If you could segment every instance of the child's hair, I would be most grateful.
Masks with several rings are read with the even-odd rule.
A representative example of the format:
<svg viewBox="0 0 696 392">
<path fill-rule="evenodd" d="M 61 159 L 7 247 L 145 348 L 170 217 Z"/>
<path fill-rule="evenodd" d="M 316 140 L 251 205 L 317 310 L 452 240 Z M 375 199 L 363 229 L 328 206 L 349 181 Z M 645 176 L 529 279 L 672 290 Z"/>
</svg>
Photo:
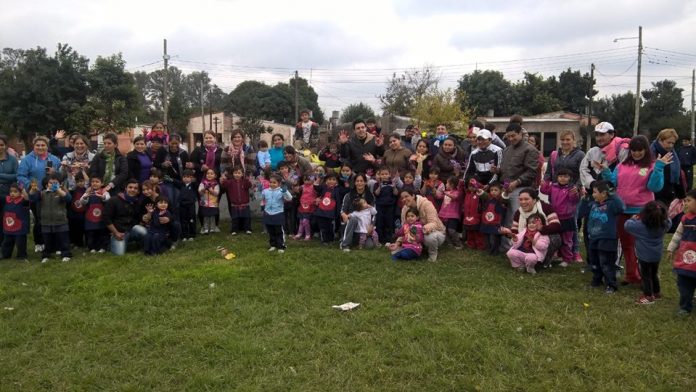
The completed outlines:
<svg viewBox="0 0 696 392">
<path fill-rule="evenodd" d="M 332 171 L 331 171 L 327 173 L 324 178 L 324 182 L 325 182 L 330 179 L 334 179 L 334 180 L 338 181 L 338 179 L 336 173 Z"/>
<path fill-rule="evenodd" d="M 635 161 L 630 154 L 627 157 L 625 163 L 632 163 L 641 167 L 649 167 L 653 160 L 652 153 L 649 144 L 649 140 L 645 136 L 641 135 L 637 135 L 632 138 L 629 144 L 629 151 L 645 151 L 643 158 L 639 161 Z"/>
<path fill-rule="evenodd" d="M 557 176 L 562 176 L 560 175 L 572 177 L 572 172 L 570 169 L 563 167 L 565 168 L 560 168 L 557 173 Z"/>
<path fill-rule="evenodd" d="M 231 175 L 238 171 L 242 172 L 243 175 L 244 173 L 244 169 L 241 167 L 243 166 L 231 166 L 233 167 L 228 167 L 226 170 L 227 173 Z"/>
<path fill-rule="evenodd" d="M 264 140 L 260 140 L 258 143 L 258 147 L 259 149 L 262 148 L 268 148 L 268 143 Z"/>
<path fill-rule="evenodd" d="M 668 216 L 666 207 L 661 202 L 657 201 L 651 201 L 645 205 L 643 209 L 640 214 L 640 218 L 642 223 L 649 229 L 656 230 L 661 229 L 665 229 L 667 221 Z"/>
<path fill-rule="evenodd" d="M 59 183 L 61 183 L 61 177 L 58 173 L 54 172 L 49 175 L 45 176 L 42 182 L 43 188 L 47 188 L 48 183 L 52 180 L 54 180 L 58 182 Z"/>
<path fill-rule="evenodd" d="M 352 172 L 352 167 L 350 163 L 346 162 L 344 162 L 341 167 L 341 169 L 343 168 L 347 168 L 351 170 Z"/>
<path fill-rule="evenodd" d="M 696 200 L 696 189 L 693 189 L 688 192 L 687 191 L 686 197 Z"/>
<path fill-rule="evenodd" d="M 500 182 L 496 181 L 489 183 L 489 191 L 492 188 L 497 188 L 502 191 L 503 187 L 503 186 Z"/>
<path fill-rule="evenodd" d="M 353 207 L 356 211 L 357 210 L 360 208 L 361 204 L 365 199 L 361 198 L 357 198 L 353 200 Z"/>
<path fill-rule="evenodd" d="M 97 179 L 98 180 L 101 182 L 103 182 L 102 177 L 101 177 L 97 175 L 93 175 L 89 177 L 90 183 L 93 180 Z M 75 182 L 80 181 L 80 179 L 78 179 L 78 175 L 82 173 L 77 173 L 79 174 L 75 176 Z"/>
<path fill-rule="evenodd" d="M 163 195 L 159 195 L 155 200 L 156 203 L 163 202 L 167 202 L 165 203 L 169 204 L 169 201 L 167 197 Z"/>
<path fill-rule="evenodd" d="M 380 173 L 384 171 L 385 171 L 389 172 L 389 168 L 388 167 L 383 165 L 383 166 L 378 167 L 377 171 L 376 172 L 376 173 Z"/>
<path fill-rule="evenodd" d="M 436 167 L 432 167 L 429 172 L 429 174 L 435 174 L 439 175 L 440 174 L 440 170 Z"/>
<path fill-rule="evenodd" d="M 286 162 L 280 162 L 277 167 L 278 171 L 282 170 L 280 169 L 283 168 L 287 168 L 289 171 L 290 167 L 289 164 Z"/>
<path fill-rule="evenodd" d="M 458 177 L 453 175 L 454 176 L 450 176 L 447 180 L 447 185 L 449 185 L 453 187 L 451 188 L 456 188 L 459 182 Z"/>
<path fill-rule="evenodd" d="M 416 216 L 417 217 L 419 217 L 419 212 L 417 208 L 415 207 L 410 207 L 406 212 L 405 216 L 409 214 L 412 214 Z"/>
<path fill-rule="evenodd" d="M 466 187 L 471 186 L 477 189 L 481 186 L 481 184 L 477 179 L 477 178 L 473 176 L 466 180 L 466 185 L 468 186 Z"/>
<path fill-rule="evenodd" d="M 260 174 L 260 176 L 263 176 L 261 177 L 267 180 L 270 180 L 271 174 L 272 176 L 272 172 L 269 168 L 265 168 Z"/>
<path fill-rule="evenodd" d="M 10 190 L 15 189 L 16 189 L 16 190 L 21 192 L 21 190 L 18 183 L 11 183 L 8 189 Z"/>
<path fill-rule="evenodd" d="M 183 171 L 182 178 L 185 177 L 195 177 L 195 173 L 194 171 L 190 169 L 187 169 Z"/>
<path fill-rule="evenodd" d="M 611 188 L 610 187 L 608 182 L 606 181 L 600 180 L 596 180 L 591 183 L 590 187 L 592 190 L 596 190 L 595 189 L 599 192 L 604 192 L 609 193 Z"/>
<path fill-rule="evenodd" d="M 309 174 L 304 174 L 301 179 L 302 179 L 302 183 L 304 184 L 308 183 L 312 183 L 313 180 L 313 176 Z"/>
<path fill-rule="evenodd" d="M 536 219 L 538 219 L 541 221 L 542 225 L 545 225 L 546 224 L 546 220 L 544 216 L 542 214 L 538 213 L 533 213 L 527 217 L 527 222 L 530 222 Z"/>
<path fill-rule="evenodd" d="M 163 174 L 161 170 L 157 168 L 153 167 L 152 169 L 151 167 L 150 174 L 152 176 L 154 176 L 160 179 L 163 179 Z"/>
<path fill-rule="evenodd" d="M 86 180 L 84 175 L 83 172 L 78 172 L 74 177 L 75 182 L 85 181 Z M 99 177 L 101 181 L 101 179 L 99 176 L 98 179 Z"/>
<path fill-rule="evenodd" d="M 274 174 L 273 174 L 269 176 L 268 180 L 271 181 L 275 180 L 278 184 L 280 184 L 282 183 L 282 179 L 280 175 Z"/>
<path fill-rule="evenodd" d="M 522 116 L 518 114 L 515 114 L 511 116 L 509 120 L 510 123 L 516 123 L 520 125 L 524 124 L 523 123 L 523 118 Z"/>
<path fill-rule="evenodd" d="M 217 172 L 215 172 L 215 170 L 211 168 L 209 168 L 204 174 L 206 178 L 208 174 L 208 173 L 212 171 L 215 176 L 216 179 L 217 177 Z"/>
<path fill-rule="evenodd" d="M 404 178 L 409 175 L 414 178 L 415 178 L 415 172 L 411 170 L 408 170 L 403 173 L 403 178 Z"/>
</svg>

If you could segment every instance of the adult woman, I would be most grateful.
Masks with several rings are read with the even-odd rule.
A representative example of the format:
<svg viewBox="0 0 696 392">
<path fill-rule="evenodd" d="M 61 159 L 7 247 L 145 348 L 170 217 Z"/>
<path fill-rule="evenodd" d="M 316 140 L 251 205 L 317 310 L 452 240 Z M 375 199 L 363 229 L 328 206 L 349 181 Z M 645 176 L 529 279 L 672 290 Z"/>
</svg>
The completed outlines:
<svg viewBox="0 0 696 392">
<path fill-rule="evenodd" d="M 152 126 L 150 131 L 145 135 L 145 139 L 146 143 L 151 142 L 153 138 L 157 137 L 162 140 L 162 143 L 169 143 L 169 133 L 166 125 L 161 121 L 156 121 Z"/>
<path fill-rule="evenodd" d="M 556 182 L 556 174 L 561 169 L 567 169 L 572 172 L 571 183 L 580 183 L 580 166 L 585 154 L 581 149 L 576 146 L 575 132 L 567 130 L 560 133 L 560 148 L 551 153 L 544 177 L 545 181 Z"/>
<path fill-rule="evenodd" d="M 651 153 L 648 139 L 644 136 L 639 135 L 632 138 L 629 144 L 629 155 L 624 161 L 617 165 L 613 172 L 608 169 L 606 162 L 593 162 L 595 166 L 602 167 L 602 177 L 612 182 L 616 187 L 616 193 L 626 206 L 624 213 L 617 218 L 617 232 L 621 245 L 626 267 L 623 285 L 641 282 L 635 250 L 635 238 L 624 229 L 624 223 L 634 215 L 639 213 L 644 205 L 655 199 L 655 193 L 663 189 L 665 177 L 665 166 L 672 164 L 673 153 L 669 152 L 654 161 Z"/>
<path fill-rule="evenodd" d="M 513 216 L 512 228 L 501 227 L 501 234 L 510 235 L 517 235 L 518 231 L 526 228 L 526 221 L 529 216 L 535 213 L 539 213 L 545 217 L 546 223 L 540 233 L 549 236 L 550 241 L 543 264 L 548 266 L 554 255 L 560 249 L 561 243 L 561 236 L 560 238 L 561 226 L 560 221 L 555 211 L 551 205 L 539 199 L 539 194 L 537 190 L 530 188 L 520 190 L 519 199 L 520 206 Z"/>
<path fill-rule="evenodd" d="M 245 143 L 245 136 L 241 130 L 233 130 L 231 136 L 231 142 L 228 148 L 222 151 L 220 169 L 222 172 L 226 172 L 228 168 L 232 168 L 241 166 L 245 174 L 247 165 L 248 163 L 250 170 L 254 169 L 252 152 L 254 152 L 253 148 Z"/>
<path fill-rule="evenodd" d="M 399 194 L 403 205 L 401 213 L 401 221 L 406 223 L 406 213 L 409 208 L 417 208 L 419 212 L 419 219 L 423 225 L 424 241 L 424 245 L 428 250 L 428 261 L 433 262 L 437 262 L 438 251 L 439 247 L 445 242 L 445 226 L 439 218 L 438 213 L 434 205 L 425 197 L 417 195 L 412 191 L 404 190 Z"/>
<path fill-rule="evenodd" d="M 437 167 L 440 171 L 439 177 L 441 181 L 446 181 L 451 176 L 463 173 L 465 163 L 467 158 L 463 150 L 456 146 L 456 140 L 450 137 L 443 141 L 440 149 L 438 153 L 434 158 L 433 167 Z"/>
<path fill-rule="evenodd" d="M 192 152 L 190 157 L 191 161 L 191 165 L 188 165 L 196 171 L 198 181 L 200 182 L 202 178 L 202 174 L 210 168 L 214 169 L 219 175 L 220 171 L 220 165 L 222 152 L 222 148 L 218 146 L 215 133 L 211 131 L 205 131 L 203 137 L 203 145 L 197 148 Z"/>
<path fill-rule="evenodd" d="M 75 185 L 74 180 L 75 174 L 82 172 L 86 175 L 90 164 L 95 155 L 88 149 L 89 141 L 86 136 L 79 134 L 74 137 L 73 143 L 72 141 L 73 150 L 67 153 L 62 157 L 61 166 L 61 172 L 63 177 L 67 179 L 69 189 L 72 189 Z M 88 179 L 86 177 L 84 182 L 88 183 Z"/>
<path fill-rule="evenodd" d="M 128 170 L 126 158 L 120 152 L 117 147 L 118 139 L 116 134 L 110 133 L 103 136 L 103 147 L 102 151 L 95 155 L 89 166 L 89 177 L 95 176 L 101 178 L 106 190 L 113 196 L 124 188 L 128 177 Z"/>
<path fill-rule="evenodd" d="M 655 200 L 661 201 L 665 206 L 669 206 L 672 201 L 676 199 L 682 199 L 686 197 L 684 186 L 681 180 L 681 164 L 679 160 L 678 155 L 674 153 L 674 148 L 675 144 L 678 139 L 678 134 L 674 129 L 668 128 L 659 132 L 655 141 L 651 144 L 650 149 L 654 157 L 660 156 L 664 156 L 668 153 L 672 153 L 672 163 L 663 168 L 664 185 L 659 191 L 655 192 Z"/>
<path fill-rule="evenodd" d="M 389 138 L 389 148 L 385 150 L 383 157 L 383 164 L 389 168 L 390 173 L 402 173 L 409 168 L 409 161 L 412 154 L 412 151 L 402 146 L 401 139 L 398 134 L 392 133 Z"/>
<path fill-rule="evenodd" d="M 272 146 L 269 150 L 270 155 L 271 159 L 271 168 L 273 171 L 277 170 L 278 163 L 284 160 L 284 154 L 283 156 L 284 148 L 284 135 L 277 133 L 272 135 Z"/>
<path fill-rule="evenodd" d="M 365 174 L 360 173 L 354 176 L 354 183 L 352 188 L 349 193 L 345 195 L 342 201 L 341 210 L 340 214 L 343 228 L 343 234 L 340 245 L 340 248 L 346 252 L 350 250 L 350 246 L 355 242 L 356 237 L 354 232 L 358 224 L 358 220 L 355 216 L 349 217 L 349 214 L 354 211 L 354 201 L 360 198 L 364 199 L 369 205 L 374 206 L 374 197 L 367 184 L 367 178 Z M 371 249 L 375 245 L 369 236 L 365 245 L 367 249 Z"/>
<path fill-rule="evenodd" d="M 163 162 L 160 164 L 160 168 L 165 176 L 171 178 L 176 183 L 181 183 L 183 171 L 187 168 L 187 164 L 189 164 L 189 154 L 181 148 L 181 136 L 177 134 L 171 134 L 168 148 L 165 148 L 165 153 Z"/>
<path fill-rule="evenodd" d="M 4 135 L 0 135 L 0 211 L 2 211 L 5 203 L 6 197 L 9 193 L 9 186 L 17 180 L 18 161 L 14 156 L 9 154 L 7 150 L 8 146 L 8 138 Z M 2 243 L 3 236 L 2 235 L 2 230 L 0 230 L 0 243 Z"/>
<path fill-rule="evenodd" d="M 427 140 L 423 139 L 419 139 L 416 145 L 415 152 L 409 159 L 409 163 L 410 167 L 417 175 L 421 175 L 422 179 L 427 181 L 433 162 L 433 156 L 429 153 L 430 149 Z"/>
<path fill-rule="evenodd" d="M 43 136 L 36 136 L 33 141 L 33 151 L 26 155 L 18 166 L 17 171 L 17 181 L 29 191 L 31 183 L 35 183 L 40 191 L 43 187 L 43 179 L 47 174 L 51 174 L 60 169 L 60 160 L 55 156 L 48 152 L 48 146 L 49 140 Z M 34 218 L 33 236 L 36 245 L 34 250 L 37 252 L 42 251 L 44 242 L 40 222 L 40 211 L 38 203 L 31 203 L 30 205 Z"/>
<path fill-rule="evenodd" d="M 126 155 L 128 168 L 129 178 L 134 178 L 138 180 L 142 183 L 150 177 L 151 168 L 154 166 L 153 161 L 147 152 L 147 148 L 145 140 L 143 136 L 137 136 L 133 141 L 134 149 Z"/>
</svg>

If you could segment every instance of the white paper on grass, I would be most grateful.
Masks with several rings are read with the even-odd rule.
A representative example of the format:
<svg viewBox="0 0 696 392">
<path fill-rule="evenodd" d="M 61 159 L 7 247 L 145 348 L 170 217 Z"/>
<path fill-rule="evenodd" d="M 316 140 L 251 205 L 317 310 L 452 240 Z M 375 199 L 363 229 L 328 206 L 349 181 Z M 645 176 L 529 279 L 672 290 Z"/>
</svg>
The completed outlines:
<svg viewBox="0 0 696 392">
<path fill-rule="evenodd" d="M 358 303 L 348 302 L 341 305 L 333 305 L 332 308 L 338 310 L 344 311 L 348 311 L 358 307 L 359 305 L 360 307 L 360 303 Z"/>
</svg>

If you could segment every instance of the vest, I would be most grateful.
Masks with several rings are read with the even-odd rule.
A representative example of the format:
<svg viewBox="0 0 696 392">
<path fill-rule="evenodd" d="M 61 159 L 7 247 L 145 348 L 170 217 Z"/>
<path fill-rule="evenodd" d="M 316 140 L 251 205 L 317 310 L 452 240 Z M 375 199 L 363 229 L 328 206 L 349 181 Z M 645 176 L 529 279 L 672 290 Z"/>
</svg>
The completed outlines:
<svg viewBox="0 0 696 392">
<path fill-rule="evenodd" d="M 3 212 L 3 233 L 7 235 L 27 235 L 29 231 L 29 203 L 21 198 L 15 201 L 10 198 L 10 196 L 6 196 L 4 209 Z"/>
<path fill-rule="evenodd" d="M 469 192 L 465 192 L 464 201 L 462 205 L 462 212 L 463 217 L 462 224 L 468 229 L 472 229 L 477 228 L 481 221 L 481 214 L 479 209 L 480 203 L 480 197 L 475 193 Z"/>
<path fill-rule="evenodd" d="M 683 233 L 679 247 L 674 257 L 673 266 L 675 270 L 681 270 L 691 275 L 696 275 L 696 214 L 685 214 L 682 218 L 681 222 L 683 226 Z"/>
<path fill-rule="evenodd" d="M 94 195 L 90 195 L 88 201 L 86 208 L 85 219 L 85 230 L 96 230 L 105 228 L 103 221 L 104 204 L 102 199 L 98 196 Z"/>
</svg>

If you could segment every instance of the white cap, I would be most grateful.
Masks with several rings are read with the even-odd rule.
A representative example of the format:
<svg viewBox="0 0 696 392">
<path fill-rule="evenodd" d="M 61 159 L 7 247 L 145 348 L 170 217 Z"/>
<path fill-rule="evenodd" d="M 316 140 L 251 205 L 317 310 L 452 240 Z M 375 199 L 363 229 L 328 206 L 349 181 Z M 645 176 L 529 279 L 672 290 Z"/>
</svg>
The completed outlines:
<svg viewBox="0 0 696 392">
<path fill-rule="evenodd" d="M 599 122 L 601 123 L 597 124 L 594 131 L 598 133 L 601 133 L 614 132 L 614 128 L 612 124 L 608 122 Z"/>
<path fill-rule="evenodd" d="M 477 136 L 478 137 L 485 139 L 492 139 L 492 135 L 490 131 L 486 129 L 482 129 L 478 131 Z"/>
</svg>

